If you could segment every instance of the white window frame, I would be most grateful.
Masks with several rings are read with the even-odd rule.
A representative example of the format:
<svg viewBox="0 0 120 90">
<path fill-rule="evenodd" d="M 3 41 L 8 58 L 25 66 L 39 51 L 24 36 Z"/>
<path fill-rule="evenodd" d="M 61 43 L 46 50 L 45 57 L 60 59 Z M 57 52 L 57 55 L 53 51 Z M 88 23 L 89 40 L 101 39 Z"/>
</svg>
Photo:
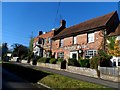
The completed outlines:
<svg viewBox="0 0 120 90">
<path fill-rule="evenodd" d="M 75 36 L 73 36 L 73 44 L 77 44 L 77 37 Z"/>
<path fill-rule="evenodd" d="M 57 58 L 61 58 L 64 59 L 64 52 L 58 52 L 57 55 L 58 53 Z"/>
<path fill-rule="evenodd" d="M 96 55 L 97 54 L 97 50 L 88 50 L 87 49 L 86 54 L 85 56 L 89 56 L 90 58 Z"/>
<path fill-rule="evenodd" d="M 63 47 L 63 39 L 60 39 L 60 47 Z"/>
<path fill-rule="evenodd" d="M 51 43 L 51 38 L 48 38 L 48 42 Z"/>
<path fill-rule="evenodd" d="M 94 36 L 95 38 L 94 32 L 92 33 L 88 33 L 87 37 L 88 41 L 88 43 L 90 43 L 94 42 Z"/>
</svg>

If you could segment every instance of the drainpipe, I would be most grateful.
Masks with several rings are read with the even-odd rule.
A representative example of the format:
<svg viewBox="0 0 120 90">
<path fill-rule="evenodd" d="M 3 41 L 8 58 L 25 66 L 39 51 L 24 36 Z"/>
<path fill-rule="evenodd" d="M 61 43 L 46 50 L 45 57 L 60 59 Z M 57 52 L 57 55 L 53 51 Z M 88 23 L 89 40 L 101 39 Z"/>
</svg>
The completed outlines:
<svg viewBox="0 0 120 90">
<path fill-rule="evenodd" d="M 104 29 L 103 32 L 103 40 L 104 38 L 103 43 L 103 50 L 106 51 L 106 41 L 107 35 L 106 37 L 107 32 L 106 34 L 106 29 Z"/>
</svg>

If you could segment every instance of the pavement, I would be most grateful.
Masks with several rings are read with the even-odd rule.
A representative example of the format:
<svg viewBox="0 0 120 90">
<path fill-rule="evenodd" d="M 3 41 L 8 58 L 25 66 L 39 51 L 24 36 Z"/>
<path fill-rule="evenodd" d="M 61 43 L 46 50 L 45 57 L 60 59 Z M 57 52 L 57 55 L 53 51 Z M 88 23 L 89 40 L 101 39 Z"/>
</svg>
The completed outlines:
<svg viewBox="0 0 120 90">
<path fill-rule="evenodd" d="M 46 71 L 61 75 L 65 76 L 78 80 L 80 80 L 93 83 L 103 85 L 111 88 L 115 88 L 120 90 L 120 83 L 109 81 L 98 78 L 95 78 L 82 75 L 74 73 L 68 72 L 64 70 L 57 70 L 43 67 L 31 65 L 26 63 L 16 63 L 15 61 L 15 64 L 18 64 L 26 67 L 33 68 L 38 69 L 36 70 Z"/>
</svg>

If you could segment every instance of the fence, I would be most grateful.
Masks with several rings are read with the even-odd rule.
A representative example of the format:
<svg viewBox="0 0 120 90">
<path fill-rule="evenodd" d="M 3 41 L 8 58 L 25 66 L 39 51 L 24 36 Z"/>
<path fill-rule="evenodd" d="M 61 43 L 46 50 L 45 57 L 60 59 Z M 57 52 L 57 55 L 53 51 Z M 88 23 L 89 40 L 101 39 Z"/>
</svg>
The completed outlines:
<svg viewBox="0 0 120 90">
<path fill-rule="evenodd" d="M 120 74 L 120 67 L 99 67 L 99 69 L 102 74 L 114 76 L 119 76 Z"/>
</svg>

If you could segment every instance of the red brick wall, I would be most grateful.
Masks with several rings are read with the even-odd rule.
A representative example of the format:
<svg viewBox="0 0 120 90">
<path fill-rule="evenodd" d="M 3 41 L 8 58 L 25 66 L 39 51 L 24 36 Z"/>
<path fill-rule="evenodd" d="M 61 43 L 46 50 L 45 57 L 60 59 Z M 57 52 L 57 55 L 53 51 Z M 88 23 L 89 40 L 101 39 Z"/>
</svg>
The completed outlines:
<svg viewBox="0 0 120 90">
<path fill-rule="evenodd" d="M 73 37 L 67 37 L 69 38 L 64 38 L 64 44 L 62 45 L 67 46 L 72 45 L 73 39 Z"/>
<path fill-rule="evenodd" d="M 103 37 L 101 35 L 101 31 L 96 31 L 94 35 L 95 35 L 94 40 L 95 41 L 91 43 L 87 43 L 87 34 L 88 33 L 75 36 L 77 37 L 77 44 L 83 45 L 83 44 L 88 46 L 89 47 L 82 50 L 86 50 L 90 49 L 99 50 L 97 49 L 101 48 L 101 44 L 103 41 Z M 70 54 L 70 51 L 68 50 L 63 49 L 65 48 L 59 48 L 59 40 L 55 40 L 54 42 L 53 40 L 52 46 L 52 50 L 53 54 L 55 52 L 64 52 L 64 59 L 68 59 Z M 64 46 L 72 46 L 72 43 L 73 37 L 66 37 L 68 38 L 64 38 Z"/>
</svg>

